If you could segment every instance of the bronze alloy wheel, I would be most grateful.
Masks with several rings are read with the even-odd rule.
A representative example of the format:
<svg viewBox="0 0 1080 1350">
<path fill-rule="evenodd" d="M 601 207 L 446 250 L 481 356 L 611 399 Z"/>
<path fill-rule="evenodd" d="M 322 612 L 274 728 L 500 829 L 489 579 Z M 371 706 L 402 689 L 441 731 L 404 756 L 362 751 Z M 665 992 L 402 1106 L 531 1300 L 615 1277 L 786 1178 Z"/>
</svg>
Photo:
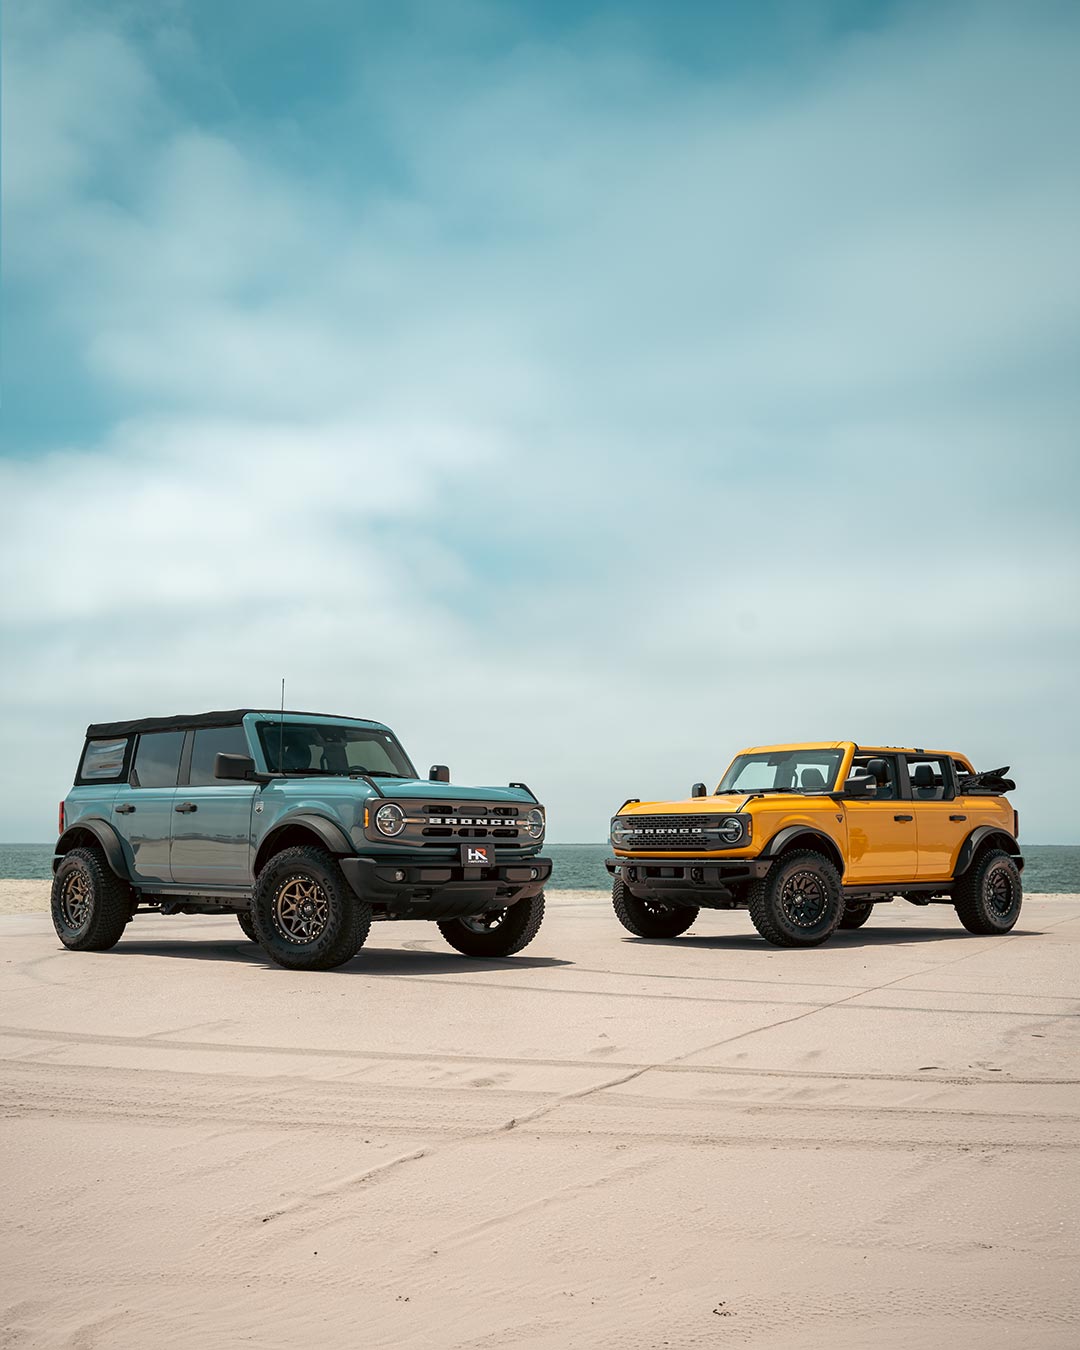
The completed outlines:
<svg viewBox="0 0 1080 1350">
<path fill-rule="evenodd" d="M 794 873 L 784 881 L 780 898 L 781 906 L 785 915 L 796 927 L 807 929 L 816 927 L 826 915 L 828 904 L 828 895 L 820 877 L 812 870 L 801 870 Z"/>
<path fill-rule="evenodd" d="M 1017 894 L 1010 871 L 1006 866 L 992 868 L 986 879 L 986 902 L 989 909 L 1001 918 L 1008 918 L 1017 902 Z"/>
<path fill-rule="evenodd" d="M 506 909 L 488 912 L 483 914 L 465 917 L 460 920 L 463 926 L 473 933 L 488 933 L 497 929 L 504 920 L 507 913 Z"/>
<path fill-rule="evenodd" d="M 273 916 L 276 929 L 290 944 L 303 945 L 316 941 L 324 932 L 328 924 L 330 911 L 328 897 L 316 879 L 302 874 L 295 874 L 286 878 L 279 887 L 274 899 Z"/>
<path fill-rule="evenodd" d="M 63 919 L 72 929 L 77 931 L 83 928 L 89 920 L 93 906 L 93 898 L 89 879 L 82 871 L 73 870 L 64 878 L 60 898 L 60 905 Z"/>
</svg>

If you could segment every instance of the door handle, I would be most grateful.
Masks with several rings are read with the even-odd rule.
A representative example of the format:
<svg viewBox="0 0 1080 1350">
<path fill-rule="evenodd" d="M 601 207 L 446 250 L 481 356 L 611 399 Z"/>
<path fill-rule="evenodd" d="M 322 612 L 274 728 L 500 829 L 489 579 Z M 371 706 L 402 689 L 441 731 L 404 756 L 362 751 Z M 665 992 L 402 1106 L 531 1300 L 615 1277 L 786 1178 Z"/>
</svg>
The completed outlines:
<svg viewBox="0 0 1080 1350">
<path fill-rule="evenodd" d="M 197 804 L 189 802 L 185 802 L 175 806 L 174 810 L 179 813 L 191 813 L 197 811 Z"/>
<path fill-rule="evenodd" d="M 909 822 L 913 820 L 913 816 L 909 814 L 898 814 L 894 816 L 894 820 L 898 822 Z"/>
<path fill-rule="evenodd" d="M 134 805 L 128 803 L 126 804 L 119 804 L 114 807 L 115 813 L 124 814 L 128 814 L 133 813 L 136 809 Z"/>
<path fill-rule="evenodd" d="M 966 821 L 967 817 L 963 814 L 951 814 L 949 820 L 955 822 L 961 822 Z"/>
</svg>

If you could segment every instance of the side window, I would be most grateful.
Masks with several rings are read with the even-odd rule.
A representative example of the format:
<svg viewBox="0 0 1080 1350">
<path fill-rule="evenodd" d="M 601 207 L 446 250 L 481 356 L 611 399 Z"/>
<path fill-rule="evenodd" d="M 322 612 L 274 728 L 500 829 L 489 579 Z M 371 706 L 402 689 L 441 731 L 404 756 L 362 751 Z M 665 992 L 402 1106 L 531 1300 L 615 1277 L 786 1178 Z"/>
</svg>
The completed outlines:
<svg viewBox="0 0 1080 1350">
<path fill-rule="evenodd" d="M 194 734 L 189 780 L 190 786 L 208 786 L 221 785 L 221 780 L 214 778 L 214 763 L 217 753 L 251 755 L 243 727 L 237 726 L 197 729 Z"/>
<path fill-rule="evenodd" d="M 906 760 L 913 800 L 944 800 L 951 795 L 951 780 L 948 774 L 943 759 L 936 757 L 910 756 Z"/>
<path fill-rule="evenodd" d="M 856 755 L 853 760 L 852 768 L 870 769 L 872 765 L 877 782 L 877 788 L 874 796 L 874 800 L 896 800 L 899 796 L 899 784 L 898 765 L 895 756 L 889 755 Z M 884 775 L 880 767 L 884 765 Z"/>
<path fill-rule="evenodd" d="M 179 764 L 185 733 L 181 731 L 145 733 L 139 736 L 131 778 L 132 787 L 149 788 L 174 787 L 177 783 Z"/>
<path fill-rule="evenodd" d="M 123 771 L 128 744 L 128 738 L 91 741 L 87 743 L 78 775 L 79 782 L 94 782 L 119 781 Z"/>
</svg>

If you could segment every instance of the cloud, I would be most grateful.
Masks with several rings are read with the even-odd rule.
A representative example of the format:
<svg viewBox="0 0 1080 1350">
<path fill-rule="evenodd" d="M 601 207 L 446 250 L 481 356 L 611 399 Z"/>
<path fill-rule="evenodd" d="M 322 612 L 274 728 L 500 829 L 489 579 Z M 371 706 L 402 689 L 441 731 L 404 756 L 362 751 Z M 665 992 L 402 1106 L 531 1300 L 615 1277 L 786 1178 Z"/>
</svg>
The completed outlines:
<svg viewBox="0 0 1080 1350">
<path fill-rule="evenodd" d="M 34 314 L 63 354 L 47 396 L 62 401 L 89 382 L 99 400 L 66 443 L 34 438 L 32 417 L 0 463 L 6 661 L 0 685 L 10 720 L 8 833 L 44 838 L 89 719 L 270 701 L 284 672 L 293 702 L 387 718 L 421 759 L 451 760 L 460 779 L 528 778 L 552 804 L 557 837 L 596 838 L 622 796 L 672 792 L 718 773 L 738 745 L 810 736 L 938 743 L 1016 765 L 1032 839 L 1075 837 L 1075 824 L 1040 777 L 1052 756 L 1080 748 L 1071 690 L 1078 643 L 1077 397 L 1071 371 L 1080 325 L 1074 246 L 1080 188 L 1072 167 L 1080 22 L 1057 5 L 910 7 L 858 34 L 811 37 L 792 67 L 681 68 L 637 27 L 601 19 L 568 41 L 529 18 L 472 6 L 425 46 L 380 33 L 370 13 L 341 27 L 353 80 L 326 106 L 295 102 L 259 119 L 202 106 L 209 54 L 182 22 L 51 3 L 16 18 L 5 51 L 6 258 L 16 304 L 7 347 Z"/>
</svg>

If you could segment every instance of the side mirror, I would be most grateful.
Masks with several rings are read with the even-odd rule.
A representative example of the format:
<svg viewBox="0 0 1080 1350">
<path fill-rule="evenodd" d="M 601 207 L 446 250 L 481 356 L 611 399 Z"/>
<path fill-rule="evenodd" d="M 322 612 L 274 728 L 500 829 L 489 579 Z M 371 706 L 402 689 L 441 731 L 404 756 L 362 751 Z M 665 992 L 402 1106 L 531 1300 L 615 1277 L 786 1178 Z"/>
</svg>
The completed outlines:
<svg viewBox="0 0 1080 1350">
<path fill-rule="evenodd" d="M 450 771 L 448 766 L 444 765 L 432 765 L 429 771 L 429 780 L 435 782 L 450 783 Z"/>
<path fill-rule="evenodd" d="M 699 798 L 707 796 L 707 789 L 705 783 L 698 782 L 692 785 L 691 794 L 692 798 Z"/>
<path fill-rule="evenodd" d="M 214 760 L 214 775 L 215 779 L 235 781 L 248 781 L 250 776 L 256 771 L 253 759 L 244 755 L 229 753 L 217 753 Z"/>
<path fill-rule="evenodd" d="M 848 797 L 868 797 L 876 795 L 877 787 L 877 779 L 865 769 L 855 769 L 849 776 L 844 783 L 844 795 Z"/>
</svg>

